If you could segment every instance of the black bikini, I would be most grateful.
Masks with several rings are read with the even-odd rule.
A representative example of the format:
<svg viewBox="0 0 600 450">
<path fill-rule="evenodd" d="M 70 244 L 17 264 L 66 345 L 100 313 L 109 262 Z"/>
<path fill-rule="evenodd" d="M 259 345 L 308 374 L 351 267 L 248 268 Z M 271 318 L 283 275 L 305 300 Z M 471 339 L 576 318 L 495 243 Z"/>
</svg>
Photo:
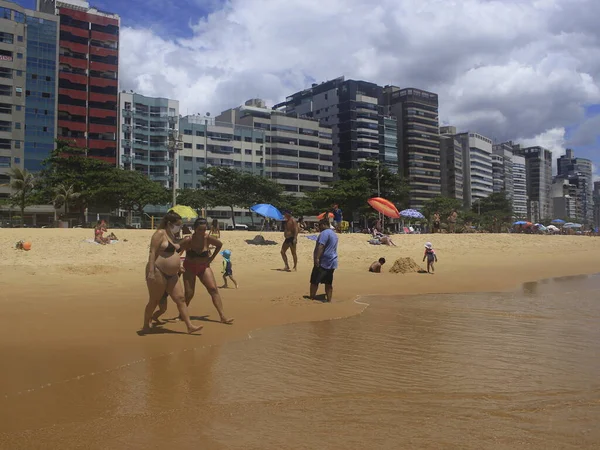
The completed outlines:
<svg viewBox="0 0 600 450">
<path fill-rule="evenodd" d="M 207 250 L 199 253 L 191 249 L 186 252 L 186 258 L 206 258 L 210 256 L 210 251 Z"/>
</svg>

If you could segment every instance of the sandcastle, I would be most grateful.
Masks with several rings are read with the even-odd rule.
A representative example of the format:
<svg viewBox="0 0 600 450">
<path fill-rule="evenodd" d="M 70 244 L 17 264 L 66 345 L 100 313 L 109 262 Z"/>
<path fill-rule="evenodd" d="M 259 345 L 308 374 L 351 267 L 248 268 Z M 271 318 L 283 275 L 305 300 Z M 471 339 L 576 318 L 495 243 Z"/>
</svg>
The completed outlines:
<svg viewBox="0 0 600 450">
<path fill-rule="evenodd" d="M 403 274 L 408 273 L 417 273 L 425 270 L 419 266 L 411 257 L 407 257 L 405 258 L 400 258 L 396 260 L 390 270 L 391 273 L 399 273 Z"/>
</svg>

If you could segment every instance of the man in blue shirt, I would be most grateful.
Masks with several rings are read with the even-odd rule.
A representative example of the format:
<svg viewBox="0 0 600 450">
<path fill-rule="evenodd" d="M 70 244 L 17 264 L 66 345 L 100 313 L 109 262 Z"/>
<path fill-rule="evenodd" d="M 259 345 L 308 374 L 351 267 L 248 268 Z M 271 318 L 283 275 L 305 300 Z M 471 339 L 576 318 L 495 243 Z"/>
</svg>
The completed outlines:
<svg viewBox="0 0 600 450">
<path fill-rule="evenodd" d="M 314 300 L 318 289 L 319 284 L 325 284 L 325 290 L 327 302 L 331 302 L 333 290 L 333 275 L 338 263 L 337 247 L 338 243 L 338 237 L 334 230 L 330 229 L 328 220 L 325 218 L 319 222 L 319 227 L 320 233 L 317 239 L 314 254 L 314 265 L 310 279 L 310 298 Z"/>
<path fill-rule="evenodd" d="M 343 212 L 341 208 L 340 209 L 338 204 L 334 204 L 332 209 L 333 217 L 333 225 L 338 232 L 341 228 L 342 223 L 343 219 Z"/>
</svg>

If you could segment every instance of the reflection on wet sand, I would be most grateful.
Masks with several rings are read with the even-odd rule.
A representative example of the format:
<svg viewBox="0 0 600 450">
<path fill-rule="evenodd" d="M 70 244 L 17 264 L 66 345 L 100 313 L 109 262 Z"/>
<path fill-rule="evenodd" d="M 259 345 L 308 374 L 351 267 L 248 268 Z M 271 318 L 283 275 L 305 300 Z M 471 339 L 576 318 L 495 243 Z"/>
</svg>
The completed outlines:
<svg viewBox="0 0 600 450">
<path fill-rule="evenodd" d="M 527 284 L 520 293 L 444 295 L 365 299 L 372 305 L 361 315 L 347 319 L 282 326 L 253 333 L 251 339 L 222 346 L 177 350 L 159 357 L 149 356 L 129 365 L 2 400 L 0 427 L 0 448 L 35 448 L 38 442 L 48 443 L 45 448 L 122 448 L 289 449 L 414 448 L 507 449 L 600 448 L 600 361 L 597 357 L 600 347 L 598 278 L 568 278 Z"/>
</svg>

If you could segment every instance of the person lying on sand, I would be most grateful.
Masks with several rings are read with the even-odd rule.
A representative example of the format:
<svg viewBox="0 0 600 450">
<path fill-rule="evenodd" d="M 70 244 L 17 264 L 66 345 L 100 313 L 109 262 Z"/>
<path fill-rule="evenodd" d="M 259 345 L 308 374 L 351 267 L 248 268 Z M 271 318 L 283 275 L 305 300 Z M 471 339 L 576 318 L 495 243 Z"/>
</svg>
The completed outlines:
<svg viewBox="0 0 600 450">
<path fill-rule="evenodd" d="M 369 272 L 376 273 L 381 273 L 382 266 L 386 263 L 386 262 L 385 258 L 381 257 L 378 261 L 373 262 L 369 268 Z"/>
<path fill-rule="evenodd" d="M 194 224 L 192 238 L 183 245 L 183 248 L 186 252 L 186 258 L 183 265 L 185 270 L 183 274 L 185 293 L 185 301 L 188 306 L 194 296 L 197 278 L 202 283 L 211 297 L 214 305 L 217 310 L 220 317 L 220 321 L 225 324 L 231 324 L 235 319 L 225 317 L 222 302 L 215 278 L 210 265 L 218 254 L 223 245 L 221 241 L 207 234 L 207 220 L 204 218 L 197 218 Z M 211 254 L 209 247 L 214 245 L 215 249 Z"/>
<path fill-rule="evenodd" d="M 176 237 L 182 226 L 182 217 L 175 213 L 169 212 L 164 216 L 158 229 L 152 236 L 148 261 L 146 268 L 146 279 L 149 295 L 149 299 L 144 312 L 144 321 L 142 329 L 142 334 L 151 331 L 150 323 L 154 312 L 165 291 L 169 294 L 178 307 L 180 315 L 187 326 L 188 334 L 201 330 L 203 326 L 194 326 L 191 322 L 183 289 L 179 281 L 178 274 L 180 267 L 180 260 L 179 251 L 181 247 Z"/>
</svg>

